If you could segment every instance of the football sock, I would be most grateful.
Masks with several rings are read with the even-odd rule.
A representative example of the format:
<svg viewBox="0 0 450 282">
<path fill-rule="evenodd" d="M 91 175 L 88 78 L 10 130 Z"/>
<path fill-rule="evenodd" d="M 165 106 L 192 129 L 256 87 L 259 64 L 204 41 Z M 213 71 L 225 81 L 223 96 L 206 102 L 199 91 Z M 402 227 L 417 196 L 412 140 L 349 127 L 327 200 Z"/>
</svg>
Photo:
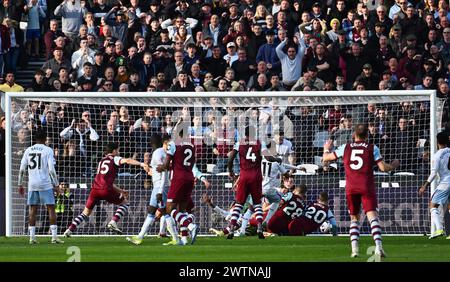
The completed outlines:
<svg viewBox="0 0 450 282">
<path fill-rule="evenodd" d="M 120 205 L 117 209 L 112 219 L 113 221 L 117 222 L 128 213 L 129 205 L 127 204 L 123 205 Z"/>
<path fill-rule="evenodd" d="M 376 247 L 381 248 L 382 246 L 381 226 L 380 226 L 378 218 L 375 218 L 370 221 L 371 232 L 374 242 L 375 240 Z"/>
<path fill-rule="evenodd" d="M 166 224 L 165 215 L 163 216 L 161 216 L 160 221 L 160 227 L 159 234 L 166 234 Z"/>
<path fill-rule="evenodd" d="M 276 211 L 278 207 L 279 203 L 280 202 L 275 202 L 271 204 L 268 211 L 266 218 L 264 219 L 264 223 L 267 224 Z"/>
<path fill-rule="evenodd" d="M 86 220 L 87 220 L 88 217 L 84 214 L 82 213 L 76 217 L 72 222 L 69 228 L 70 231 L 74 231 L 78 226 L 79 225 Z"/>
<path fill-rule="evenodd" d="M 178 232 L 175 221 L 170 215 L 166 214 L 164 217 L 166 221 L 167 228 L 174 241 L 178 241 Z"/>
<path fill-rule="evenodd" d="M 225 234 L 227 234 L 234 231 L 234 229 L 243 209 L 243 205 L 236 203 L 232 209 L 230 221 L 228 226 L 223 230 Z"/>
<path fill-rule="evenodd" d="M 244 214 L 242 217 L 240 231 L 243 234 L 245 234 L 246 229 L 248 225 L 249 220 L 251 217 L 253 213 L 249 208 Z"/>
<path fill-rule="evenodd" d="M 149 227 L 153 224 L 155 220 L 155 216 L 154 215 L 149 213 L 146 218 L 142 226 L 139 235 L 138 233 L 138 238 L 141 239 L 143 239 L 145 235 L 146 234 Z"/>
<path fill-rule="evenodd" d="M 261 204 L 256 204 L 255 206 L 254 204 L 255 213 L 255 217 L 258 223 L 258 226 L 261 222 L 262 224 L 263 218 L 263 213 Z"/>
<path fill-rule="evenodd" d="M 36 227 L 34 226 L 29 226 L 29 235 L 31 240 L 35 240 L 36 238 L 35 233 Z"/>
<path fill-rule="evenodd" d="M 431 219 L 435 226 L 435 231 L 444 229 L 443 228 L 443 227 L 440 220 L 440 213 L 438 208 L 432 208 L 430 209 Z"/>
<path fill-rule="evenodd" d="M 57 239 L 57 225 L 50 225 L 50 227 L 52 239 Z"/>
<path fill-rule="evenodd" d="M 352 221 L 350 225 L 350 235 L 352 250 L 354 249 L 358 249 L 359 237 L 360 233 L 359 231 L 358 222 L 356 221 Z"/>
</svg>

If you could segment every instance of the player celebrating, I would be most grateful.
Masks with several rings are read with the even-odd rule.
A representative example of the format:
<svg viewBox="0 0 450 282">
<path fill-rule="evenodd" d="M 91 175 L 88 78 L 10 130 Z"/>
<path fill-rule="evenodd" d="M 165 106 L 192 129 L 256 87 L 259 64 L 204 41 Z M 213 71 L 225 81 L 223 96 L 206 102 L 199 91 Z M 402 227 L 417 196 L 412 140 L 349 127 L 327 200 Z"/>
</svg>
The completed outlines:
<svg viewBox="0 0 450 282">
<path fill-rule="evenodd" d="M 169 232 L 172 236 L 172 240 L 164 245 L 187 245 L 188 231 L 191 236 L 191 244 L 194 244 L 197 236 L 197 225 L 193 223 L 193 215 L 186 213 L 189 206 L 193 206 L 191 196 L 192 191 L 194 187 L 196 178 L 202 181 L 208 190 L 210 184 L 206 178 L 202 176 L 195 163 L 195 150 L 193 145 L 189 139 L 189 134 L 185 134 L 188 127 L 181 117 L 173 132 L 177 137 L 175 141 L 170 142 L 168 146 L 167 157 L 163 165 L 157 165 L 157 172 L 172 170 L 172 177 L 170 186 L 167 197 L 166 212 L 171 215 L 166 221 Z M 178 239 L 175 221 L 180 225 L 181 237 L 181 241 Z"/>
<path fill-rule="evenodd" d="M 445 206 L 450 196 L 450 172 L 449 168 L 450 154 L 450 148 L 447 147 L 449 140 L 449 135 L 444 132 L 437 133 L 438 150 L 434 156 L 430 175 L 425 183 L 421 187 L 419 191 L 419 196 L 423 195 L 429 186 L 438 174 L 440 180 L 438 185 L 431 198 L 430 209 L 432 228 L 432 235 L 428 238 L 433 239 L 445 234 L 442 223 L 440 219 L 439 205 Z"/>
<path fill-rule="evenodd" d="M 280 203 L 280 206 L 268 223 L 267 227 L 269 232 L 274 233 L 280 235 L 287 235 L 289 231 L 289 224 L 293 219 L 302 215 L 305 206 L 306 196 L 307 189 L 305 185 L 301 185 L 295 187 L 292 191 L 284 195 Z"/>
<path fill-rule="evenodd" d="M 148 165 L 132 159 L 120 157 L 118 144 L 114 143 L 109 143 L 106 147 L 106 156 L 99 162 L 97 172 L 92 184 L 92 188 L 83 212 L 75 218 L 69 227 L 64 233 L 65 237 L 70 237 L 77 227 L 91 215 L 93 208 L 97 205 L 100 200 L 105 200 L 108 202 L 119 206 L 116 211 L 111 221 L 107 224 L 107 228 L 115 233 L 122 234 L 122 231 L 117 227 L 117 222 L 128 213 L 129 205 L 128 196 L 128 192 L 118 187 L 118 186 L 113 183 L 117 176 L 119 168 L 122 164 L 127 164 L 141 167 L 148 173 L 151 171 Z"/>
<path fill-rule="evenodd" d="M 265 145 L 255 138 L 255 132 L 250 133 L 250 129 L 254 127 L 246 126 L 244 138 L 235 144 L 228 161 L 228 170 L 230 178 L 236 179 L 233 169 L 233 162 L 237 154 L 239 154 L 240 166 L 240 173 L 236 193 L 236 202 L 233 208 L 232 215 L 228 226 L 223 231 L 226 236 L 227 234 L 227 239 L 233 239 L 237 221 L 241 214 L 248 195 L 251 195 L 254 210 L 257 222 L 258 222 L 257 233 L 259 239 L 264 239 L 263 229 L 262 225 L 263 219 L 263 212 L 261 204 L 262 190 L 262 174 L 261 167 L 262 155 L 264 155 L 268 161 L 274 162 L 275 161 L 281 162 L 281 160 L 270 155 Z"/>
<path fill-rule="evenodd" d="M 395 160 L 390 164 L 384 163 L 378 147 L 367 142 L 368 130 L 366 126 L 362 124 L 358 124 L 355 128 L 354 136 L 355 140 L 354 142 L 341 145 L 335 152 L 331 152 L 332 144 L 332 140 L 328 140 L 324 146 L 323 162 L 333 161 L 339 158 L 343 158 L 346 177 L 346 192 L 347 204 L 350 214 L 351 221 L 350 228 L 350 234 L 352 249 L 351 257 L 357 257 L 359 254 L 359 237 L 360 233 L 358 224 L 360 216 L 361 202 L 371 227 L 371 233 L 376 245 L 375 254 L 385 258 L 385 253 L 382 247 L 381 227 L 379 221 L 377 209 L 377 201 L 374 176 L 373 171 L 373 167 L 376 163 L 379 169 L 384 172 L 390 171 L 396 169 L 399 165 L 399 161 Z"/>
<path fill-rule="evenodd" d="M 155 221 L 155 214 L 158 208 L 159 208 L 162 213 L 163 220 L 170 216 L 165 213 L 165 205 L 169 188 L 169 177 L 167 171 L 159 172 L 156 170 L 157 166 L 164 164 L 166 157 L 166 152 L 170 140 L 170 136 L 164 136 L 163 141 L 159 135 L 154 135 L 152 138 L 152 143 L 154 150 L 151 161 L 153 187 L 148 208 L 148 214 L 141 228 L 140 233 L 136 236 L 126 238 L 127 240 L 136 245 L 140 245 L 148 229 Z"/>
<path fill-rule="evenodd" d="M 35 234 L 36 214 L 38 205 L 46 205 L 49 216 L 51 235 L 52 236 L 51 243 L 58 244 L 65 243 L 57 237 L 57 228 L 55 208 L 55 200 L 53 190 L 53 186 L 59 192 L 57 187 L 59 186 L 57 175 L 54 166 L 55 162 L 53 150 L 45 144 L 47 136 L 45 131 L 36 131 L 35 138 L 36 144 L 26 149 L 22 158 L 20 167 L 18 183 L 19 193 L 23 197 L 25 192 L 22 184 L 25 172 L 28 170 L 28 194 L 27 205 L 29 205 L 29 226 L 30 244 L 38 244 Z"/>
<path fill-rule="evenodd" d="M 318 201 L 310 205 L 306 208 L 301 216 L 293 219 L 289 226 L 289 235 L 296 236 L 304 236 L 311 233 L 315 231 L 326 221 L 330 221 L 332 228 L 332 232 L 334 236 L 337 236 L 337 226 L 336 221 L 332 212 L 328 206 L 328 194 L 325 192 L 321 192 L 318 197 Z"/>
</svg>

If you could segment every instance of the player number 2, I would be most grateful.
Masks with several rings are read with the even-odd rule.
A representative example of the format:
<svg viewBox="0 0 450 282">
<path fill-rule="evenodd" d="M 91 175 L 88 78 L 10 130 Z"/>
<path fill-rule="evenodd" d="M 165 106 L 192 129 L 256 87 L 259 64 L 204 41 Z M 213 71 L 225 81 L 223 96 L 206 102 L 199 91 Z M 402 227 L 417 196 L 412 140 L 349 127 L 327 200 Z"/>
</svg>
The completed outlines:
<svg viewBox="0 0 450 282">
<path fill-rule="evenodd" d="M 356 162 L 356 165 L 355 163 L 351 163 L 350 166 L 353 170 L 359 170 L 363 165 L 363 160 L 359 155 L 363 154 L 365 152 L 362 150 L 352 150 L 351 153 L 350 161 L 352 162 Z"/>
<path fill-rule="evenodd" d="M 109 166 L 110 162 L 109 160 L 104 160 L 106 161 L 101 162 L 98 167 L 97 172 L 97 174 L 107 174 L 109 170 Z"/>
<path fill-rule="evenodd" d="M 252 147 L 249 147 L 246 155 L 246 159 L 251 160 L 253 162 L 257 161 L 256 160 L 256 157 L 255 153 L 252 152 Z"/>
<path fill-rule="evenodd" d="M 191 165 L 190 161 L 193 154 L 192 150 L 190 149 L 185 149 L 184 153 L 185 157 L 184 162 L 183 160 L 183 165 L 188 167 L 192 166 Z"/>
</svg>

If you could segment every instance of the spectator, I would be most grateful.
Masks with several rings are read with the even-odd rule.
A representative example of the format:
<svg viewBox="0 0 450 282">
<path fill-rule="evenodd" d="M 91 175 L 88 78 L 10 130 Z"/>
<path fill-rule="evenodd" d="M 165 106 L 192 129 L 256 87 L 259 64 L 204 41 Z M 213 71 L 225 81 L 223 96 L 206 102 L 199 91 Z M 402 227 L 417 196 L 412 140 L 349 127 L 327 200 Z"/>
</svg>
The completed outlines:
<svg viewBox="0 0 450 282">
<path fill-rule="evenodd" d="M 35 72 L 34 78 L 31 83 L 26 89 L 27 91 L 38 92 L 45 92 L 50 91 L 50 88 L 48 84 L 48 80 L 46 79 L 44 71 L 43 71 L 39 69 Z"/>
<path fill-rule="evenodd" d="M 268 30 L 265 35 L 266 37 L 266 44 L 264 44 L 258 49 L 258 53 L 256 57 L 256 61 L 258 62 L 263 61 L 267 63 L 267 70 L 277 72 L 281 71 L 281 64 L 279 59 L 276 53 L 276 45 L 274 44 L 275 36 L 275 32 L 272 30 Z"/>
<path fill-rule="evenodd" d="M 21 11 L 23 6 L 23 1 L 19 1 L 3 0 L 1 5 L 0 6 L 0 22 L 3 22 L 5 18 L 9 18 L 18 22 L 20 21 Z"/>
<path fill-rule="evenodd" d="M 217 76 L 222 76 L 227 68 L 227 63 L 221 56 L 221 51 L 219 46 L 214 46 L 212 50 L 212 55 L 211 57 L 207 57 L 203 60 L 201 64 L 205 70 L 207 72 L 211 73 L 214 78 L 219 77 Z"/>
<path fill-rule="evenodd" d="M 55 44 L 55 40 L 59 37 L 64 37 L 64 34 L 60 31 L 58 29 L 58 21 L 55 19 L 51 20 L 50 19 L 50 23 L 49 30 L 45 33 L 44 37 L 44 40 L 46 52 L 46 60 L 49 60 L 52 55 L 53 51 L 53 50 L 56 46 Z"/>
<path fill-rule="evenodd" d="M 283 52 L 283 48 L 287 45 L 287 38 L 282 43 L 277 46 L 276 51 L 277 55 L 280 60 L 281 64 L 283 81 L 284 86 L 289 90 L 297 81 L 299 79 L 302 72 L 302 61 L 306 47 L 303 39 L 299 40 L 298 50 L 293 46 L 289 46 L 287 50 L 287 55 Z"/>
<path fill-rule="evenodd" d="M 87 44 L 87 38 L 83 36 L 80 41 L 79 49 L 72 54 L 71 61 L 72 68 L 77 71 L 77 78 L 81 77 L 84 73 L 83 68 L 84 64 L 88 62 L 91 64 L 94 64 L 95 60 L 94 61 L 95 51 L 89 48 Z"/>
<path fill-rule="evenodd" d="M 228 154 L 233 148 L 234 143 L 237 142 L 238 134 L 237 130 L 232 123 L 229 115 L 224 115 L 221 119 L 220 125 L 214 128 L 214 132 L 211 136 L 213 137 L 213 153 L 216 159 L 216 165 L 214 168 L 213 173 L 225 172 L 226 170 L 228 158 Z M 235 171 L 238 170 L 238 162 L 235 161 L 233 170 Z"/>
<path fill-rule="evenodd" d="M 7 71 L 5 74 L 5 79 L 4 77 L 5 83 L 1 84 L 0 87 L 0 91 L 7 92 L 23 92 L 24 90 L 24 88 L 22 86 L 15 83 L 15 77 L 13 72 L 11 71 Z"/>
<path fill-rule="evenodd" d="M 195 87 L 193 83 L 188 79 L 188 75 L 187 72 L 183 71 L 180 71 L 178 74 L 177 80 L 175 84 L 171 87 L 170 91 L 177 92 L 193 92 L 195 89 Z"/>
<path fill-rule="evenodd" d="M 24 6 L 24 12 L 28 17 L 28 22 L 26 34 L 27 56 L 38 57 L 40 56 L 39 45 L 40 45 L 39 40 L 41 36 L 41 28 L 40 24 L 41 20 L 46 17 L 45 11 L 38 1 L 39 0 L 27 0 L 28 4 Z M 34 44 L 34 54 L 31 53 L 31 48 Z"/>
<path fill-rule="evenodd" d="M 7 71 L 11 71 L 16 74 L 19 57 L 21 53 L 21 48 L 23 48 L 23 34 L 22 30 L 18 27 L 18 23 L 10 18 L 4 18 L 3 25 L 7 27 L 9 31 L 9 35 L 10 47 L 5 56 L 4 55 L 5 63 L 5 68 Z"/>
<path fill-rule="evenodd" d="M 56 76 L 61 68 L 65 68 L 66 70 L 70 70 L 71 68 L 71 64 L 65 60 L 63 56 L 63 52 L 62 48 L 58 47 L 56 47 L 53 52 L 53 58 L 45 62 L 41 69 L 45 71 L 47 74 L 47 70 L 49 70 L 51 76 Z"/>
<path fill-rule="evenodd" d="M 89 159 L 94 151 L 93 150 L 96 143 L 99 139 L 99 136 L 95 130 L 91 126 L 90 122 L 86 123 L 86 121 L 82 119 L 77 120 L 73 119 L 71 125 L 63 129 L 60 133 L 60 137 L 66 140 L 74 140 L 76 144 L 80 144 L 78 148 L 80 152 L 82 158 L 81 167 L 85 168 L 82 174 L 86 175 L 90 174 L 91 163 Z"/>
<path fill-rule="evenodd" d="M 87 1 L 77 1 L 79 0 L 74 1 L 64 0 L 54 11 L 54 16 L 62 16 L 62 32 L 73 42 L 78 33 L 84 17 L 87 12 L 85 5 Z"/>
</svg>

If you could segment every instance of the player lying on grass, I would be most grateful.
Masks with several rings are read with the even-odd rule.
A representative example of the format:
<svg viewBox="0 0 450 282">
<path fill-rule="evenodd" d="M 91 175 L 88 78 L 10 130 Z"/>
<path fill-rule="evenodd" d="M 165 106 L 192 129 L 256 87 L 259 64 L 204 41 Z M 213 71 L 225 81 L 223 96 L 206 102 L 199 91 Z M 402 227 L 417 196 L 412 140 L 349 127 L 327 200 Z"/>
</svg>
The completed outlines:
<svg viewBox="0 0 450 282">
<path fill-rule="evenodd" d="M 354 142 L 343 144 L 332 153 L 331 150 L 333 146 L 332 140 L 328 140 L 324 145 L 323 162 L 330 162 L 342 158 L 344 164 L 346 179 L 346 192 L 347 204 L 351 219 L 350 230 L 350 234 L 352 250 L 351 257 L 359 257 L 359 238 L 360 234 L 359 227 L 361 204 L 367 216 L 371 229 L 371 233 L 376 245 L 375 254 L 381 257 L 385 257 L 385 253 L 382 246 L 381 227 L 379 220 L 377 208 L 377 201 L 373 167 L 376 164 L 381 171 L 386 172 L 394 170 L 399 166 L 399 161 L 395 160 L 390 164 L 384 162 L 379 149 L 376 145 L 370 144 L 366 141 L 368 134 L 367 126 L 363 124 L 357 124 L 353 134 Z"/>
<path fill-rule="evenodd" d="M 312 233 L 318 230 L 323 223 L 329 221 L 331 225 L 331 231 L 334 236 L 337 236 L 337 226 L 336 221 L 332 212 L 328 205 L 328 194 L 325 192 L 320 192 L 317 202 L 311 204 L 306 207 L 300 217 L 297 217 L 292 220 L 288 227 L 289 231 L 289 235 L 294 236 L 304 236 Z"/>
<path fill-rule="evenodd" d="M 18 183 L 19 193 L 22 197 L 26 193 L 22 184 L 25 174 L 28 170 L 28 193 L 27 204 L 29 207 L 29 228 L 30 244 L 34 244 L 38 243 L 35 235 L 36 215 L 38 205 L 46 205 L 49 216 L 51 234 L 52 236 L 51 243 L 65 243 L 57 237 L 57 222 L 55 210 L 55 200 L 53 190 L 54 188 L 59 194 L 59 185 L 56 171 L 54 166 L 55 162 L 53 150 L 45 144 L 47 136 L 45 131 L 40 130 L 35 133 L 36 144 L 26 149 L 22 158 L 20 167 Z"/>
<path fill-rule="evenodd" d="M 445 235 L 445 232 L 440 218 L 439 205 L 445 206 L 450 199 L 450 148 L 447 147 L 449 142 L 449 135 L 444 132 L 437 133 L 437 140 L 438 150 L 433 158 L 431 172 L 426 182 L 419 188 L 419 196 L 422 196 L 425 192 L 430 184 L 435 180 L 436 176 L 439 176 L 439 182 L 431 198 L 430 205 L 430 209 L 432 229 L 431 235 L 428 239 L 433 239 Z M 449 235 L 446 239 L 450 239 Z"/>
<path fill-rule="evenodd" d="M 170 184 L 168 172 L 167 171 L 159 172 L 155 169 L 160 165 L 163 165 L 167 157 L 167 151 L 170 140 L 170 136 L 164 136 L 162 141 L 160 135 L 154 135 L 152 138 L 152 142 L 153 152 L 151 160 L 151 172 L 153 187 L 149 203 L 147 216 L 138 235 L 136 236 L 126 238 L 127 240 L 136 245 L 140 245 L 149 228 L 155 221 L 155 214 L 158 208 L 159 208 L 162 214 L 161 215 L 164 219 L 160 222 L 166 222 L 168 217 L 171 217 L 165 211 L 165 205 Z"/>
<path fill-rule="evenodd" d="M 119 146 L 115 143 L 110 143 L 105 147 L 106 156 L 99 162 L 97 172 L 95 176 L 91 187 L 91 191 L 87 200 L 86 205 L 82 213 L 75 218 L 69 227 L 64 233 L 65 237 L 70 237 L 77 227 L 91 215 L 93 209 L 101 200 L 105 200 L 108 202 L 119 206 L 111 220 L 107 225 L 108 229 L 118 234 L 122 234 L 122 232 L 117 225 L 120 219 L 128 213 L 129 205 L 128 197 L 129 193 L 114 184 L 120 165 L 127 164 L 141 167 L 148 173 L 151 171 L 148 165 L 132 159 L 119 157 Z"/>
<path fill-rule="evenodd" d="M 181 118 L 174 128 L 173 133 L 176 136 L 174 141 L 170 142 L 168 146 L 166 161 L 155 169 L 159 172 L 172 170 L 172 177 L 170 187 L 168 193 L 166 207 L 166 212 L 172 216 L 167 218 L 167 227 L 172 236 L 172 240 L 165 245 L 186 245 L 188 242 L 187 237 L 189 232 L 191 237 L 191 244 L 194 244 L 197 236 L 197 225 L 193 223 L 193 215 L 186 212 L 194 207 L 191 195 L 195 184 L 195 179 L 201 180 L 207 189 L 211 186 L 208 180 L 204 177 L 195 164 L 195 146 L 191 143 L 188 132 L 189 124 Z M 175 222 L 179 223 L 181 234 L 181 241 L 178 237 L 177 228 Z"/>
<path fill-rule="evenodd" d="M 302 214 L 304 209 L 306 205 L 306 195 L 307 189 L 305 185 L 301 185 L 294 188 L 292 192 L 288 192 L 282 199 L 280 202 L 279 207 L 273 216 L 268 223 L 267 228 L 269 232 L 279 235 L 289 235 L 289 224 L 294 218 L 298 217 Z"/>
</svg>

